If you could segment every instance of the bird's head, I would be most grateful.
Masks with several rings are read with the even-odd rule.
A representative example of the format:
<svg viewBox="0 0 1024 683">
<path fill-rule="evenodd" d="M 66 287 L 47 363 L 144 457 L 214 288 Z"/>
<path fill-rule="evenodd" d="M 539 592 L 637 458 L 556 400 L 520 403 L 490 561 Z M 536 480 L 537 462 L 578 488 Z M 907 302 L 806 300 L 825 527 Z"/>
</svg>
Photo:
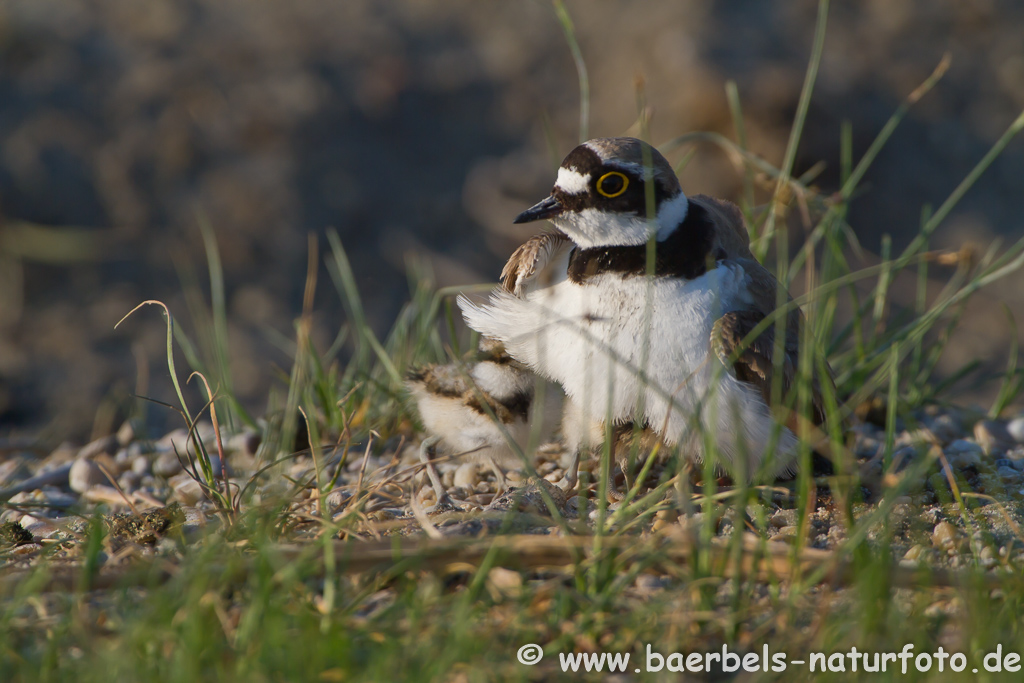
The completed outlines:
<svg viewBox="0 0 1024 683">
<path fill-rule="evenodd" d="M 551 195 L 516 217 L 515 224 L 549 218 L 554 225 L 581 248 L 644 245 L 653 233 L 659 240 L 671 233 L 686 217 L 688 201 L 669 162 L 653 147 L 637 139 L 622 137 L 593 139 L 576 147 L 561 163 Z"/>
</svg>

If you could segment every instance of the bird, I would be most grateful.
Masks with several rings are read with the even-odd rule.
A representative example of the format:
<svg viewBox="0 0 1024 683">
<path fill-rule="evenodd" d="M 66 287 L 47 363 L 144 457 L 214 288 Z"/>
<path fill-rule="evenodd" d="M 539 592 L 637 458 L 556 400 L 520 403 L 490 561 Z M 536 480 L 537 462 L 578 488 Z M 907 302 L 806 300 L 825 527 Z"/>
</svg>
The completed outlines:
<svg viewBox="0 0 1024 683">
<path fill-rule="evenodd" d="M 793 386 L 799 365 L 802 312 L 795 306 L 785 315 L 781 362 L 773 362 L 776 324 L 769 324 L 747 345 L 744 340 L 776 309 L 779 282 L 752 254 L 742 213 L 734 203 L 702 195 L 686 196 L 670 163 L 653 146 L 634 138 L 594 138 L 574 148 L 561 163 L 550 195 L 516 216 L 516 224 L 549 219 L 556 230 L 535 235 L 513 253 L 502 272 L 501 283 L 483 303 L 461 295 L 457 302 L 469 327 L 501 343 L 510 356 L 526 368 L 561 385 L 567 397 L 562 429 L 573 457 L 561 485 L 575 489 L 580 455 L 603 442 L 608 425 L 616 445 L 630 432 L 678 449 L 689 459 L 701 463 L 707 455 L 705 435 L 713 442 L 720 471 L 751 482 L 793 475 L 798 449 L 798 418 L 772 390 L 775 371 L 781 370 L 782 396 Z M 825 423 L 823 386 L 835 387 L 828 361 L 818 356 L 811 384 L 811 422 Z"/>
<path fill-rule="evenodd" d="M 545 386 L 542 397 L 537 390 L 537 376 L 506 353 L 502 344 L 493 338 L 481 337 L 474 359 L 467 363 L 431 364 L 416 368 L 407 374 L 405 384 L 414 401 L 425 428 L 430 436 L 421 443 L 420 458 L 425 464 L 440 507 L 451 506 L 450 500 L 431 461 L 434 449 L 439 447 L 455 458 L 467 458 L 487 464 L 494 473 L 499 492 L 507 488 L 503 469 L 522 465 L 520 453 L 526 453 L 529 443 L 539 443 L 550 436 L 560 412 L 560 393 L 555 387 Z"/>
</svg>

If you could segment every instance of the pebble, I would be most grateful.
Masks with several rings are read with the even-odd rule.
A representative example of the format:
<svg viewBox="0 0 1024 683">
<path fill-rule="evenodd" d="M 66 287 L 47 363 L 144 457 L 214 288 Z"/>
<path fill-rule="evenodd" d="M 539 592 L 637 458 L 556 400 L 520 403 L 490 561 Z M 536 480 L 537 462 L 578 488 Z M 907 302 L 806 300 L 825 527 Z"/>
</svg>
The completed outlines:
<svg viewBox="0 0 1024 683">
<path fill-rule="evenodd" d="M 31 476 L 31 471 L 26 467 L 25 462 L 22 458 L 14 457 L 4 462 L 0 463 L 0 485 L 6 484 L 9 481 L 16 482 L 27 478 Z"/>
<path fill-rule="evenodd" d="M 518 572 L 500 567 L 494 567 L 488 572 L 487 579 L 487 584 L 490 589 L 506 597 L 514 598 L 519 596 L 521 592 L 523 581 L 522 577 Z"/>
<path fill-rule="evenodd" d="M 64 465 L 69 465 L 76 459 L 79 449 L 69 442 L 64 442 L 51 452 L 43 461 L 37 475 L 50 470 L 58 468 Z"/>
<path fill-rule="evenodd" d="M 92 458 L 101 454 L 108 454 L 113 455 L 116 451 L 118 446 L 117 437 L 113 435 L 109 435 L 95 440 L 80 449 L 77 454 L 77 459 Z"/>
<path fill-rule="evenodd" d="M 115 437 L 117 442 L 120 446 L 125 447 L 134 442 L 135 442 L 141 425 L 131 420 L 126 420 L 118 430 Z"/>
<path fill-rule="evenodd" d="M 29 515 L 23 515 L 19 522 L 23 528 L 37 538 L 49 538 L 55 536 L 60 531 L 57 527 L 45 520 Z"/>
<path fill-rule="evenodd" d="M 325 502 L 328 508 L 331 513 L 337 512 L 351 497 L 352 494 L 347 490 L 342 488 L 335 488 L 325 496 Z"/>
<path fill-rule="evenodd" d="M 129 470 L 121 475 L 121 476 L 118 480 L 118 485 L 127 493 L 131 493 L 139 489 L 142 483 L 142 474 Z"/>
<path fill-rule="evenodd" d="M 1024 444 L 1024 416 L 1021 416 L 1014 419 L 1009 422 L 1006 427 L 1008 434 L 1018 443 Z"/>
<path fill-rule="evenodd" d="M 151 473 L 152 462 L 146 457 L 141 455 L 132 460 L 131 471 L 142 476 Z"/>
<path fill-rule="evenodd" d="M 977 443 L 963 439 L 957 439 L 952 442 L 949 445 L 946 449 L 947 454 L 951 453 L 955 454 L 964 453 L 974 453 L 979 454 L 983 453 L 982 447 Z"/>
<path fill-rule="evenodd" d="M 169 479 L 183 471 L 182 463 L 179 459 L 178 453 L 184 454 L 180 449 L 177 454 L 174 450 L 165 450 L 152 462 L 152 471 L 155 475 Z"/>
<path fill-rule="evenodd" d="M 468 462 L 459 466 L 456 470 L 453 477 L 453 486 L 469 490 L 473 489 L 479 480 L 478 469 L 476 463 Z"/>
<path fill-rule="evenodd" d="M 69 471 L 68 480 L 70 488 L 77 493 L 83 493 L 95 485 L 108 484 L 108 480 L 99 466 L 92 459 L 80 458 L 73 463 Z"/>
<path fill-rule="evenodd" d="M 262 437 L 260 433 L 252 430 L 245 430 L 228 438 L 224 448 L 229 452 L 246 455 L 251 457 L 255 456 L 262 441 Z"/>
<path fill-rule="evenodd" d="M 1020 470 L 1024 470 L 1024 447 L 1018 447 L 1008 451 L 1005 455 L 1005 459 L 1010 462 L 1010 465 Z"/>
<path fill-rule="evenodd" d="M 904 561 L 916 563 L 922 559 L 927 553 L 926 549 L 921 545 L 918 544 L 911 547 L 905 554 L 903 558 Z"/>
<path fill-rule="evenodd" d="M 794 525 L 779 527 L 778 533 L 770 538 L 769 541 L 791 542 L 799 535 L 799 527 Z"/>
<path fill-rule="evenodd" d="M 788 526 L 792 526 L 796 525 L 798 514 L 797 510 L 789 509 L 781 510 L 772 515 L 768 522 L 774 527 L 780 529 Z"/>
<path fill-rule="evenodd" d="M 1004 466 L 998 468 L 997 473 L 1006 482 L 1018 482 L 1021 478 L 1021 472 L 1016 469 L 1017 468 Z"/>
<path fill-rule="evenodd" d="M 855 442 L 854 451 L 855 455 L 859 458 L 870 458 L 877 454 L 881 446 L 881 442 L 873 437 L 858 437 Z"/>
<path fill-rule="evenodd" d="M 964 469 L 968 467 L 977 467 L 981 465 L 981 460 L 982 452 L 976 444 L 970 444 L 978 448 L 975 450 L 971 450 L 947 451 L 946 455 L 947 459 L 951 466 L 957 469 Z"/>
<path fill-rule="evenodd" d="M 154 444 L 157 451 L 162 453 L 169 452 L 173 455 L 175 451 L 183 457 L 193 451 L 192 445 L 188 430 L 180 428 L 170 432 L 165 435 Z"/>
<path fill-rule="evenodd" d="M 175 497 L 184 505 L 191 506 L 206 498 L 201 485 L 185 472 L 168 479 L 168 483 L 173 488 Z"/>
<path fill-rule="evenodd" d="M 931 540 L 934 547 L 946 550 L 954 549 L 959 545 L 960 539 L 960 535 L 955 526 L 948 522 L 943 521 L 939 523 L 934 527 Z"/>
<path fill-rule="evenodd" d="M 974 425 L 974 434 L 975 438 L 982 448 L 984 452 L 989 453 L 998 448 L 1005 448 L 1013 443 L 1013 438 L 1008 431 L 1004 423 L 990 420 L 981 420 Z"/>
<path fill-rule="evenodd" d="M 948 443 L 956 439 L 964 432 L 961 423 L 955 416 L 948 414 L 943 414 L 934 418 L 928 425 L 934 435 L 943 443 Z"/>
</svg>

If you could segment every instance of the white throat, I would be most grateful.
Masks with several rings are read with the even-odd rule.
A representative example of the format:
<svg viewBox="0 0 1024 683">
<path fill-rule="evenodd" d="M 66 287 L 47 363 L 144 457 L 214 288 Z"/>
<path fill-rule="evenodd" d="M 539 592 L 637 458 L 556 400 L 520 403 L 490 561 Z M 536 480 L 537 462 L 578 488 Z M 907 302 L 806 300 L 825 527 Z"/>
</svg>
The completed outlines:
<svg viewBox="0 0 1024 683">
<path fill-rule="evenodd" d="M 681 192 L 677 196 L 662 203 L 654 220 L 649 220 L 638 216 L 618 213 L 613 213 L 591 208 L 576 212 L 567 212 L 552 218 L 552 222 L 574 242 L 583 249 L 599 247 L 620 246 L 637 246 L 645 244 L 653 233 L 659 242 L 668 237 L 685 218 L 688 211 L 688 198 Z"/>
</svg>

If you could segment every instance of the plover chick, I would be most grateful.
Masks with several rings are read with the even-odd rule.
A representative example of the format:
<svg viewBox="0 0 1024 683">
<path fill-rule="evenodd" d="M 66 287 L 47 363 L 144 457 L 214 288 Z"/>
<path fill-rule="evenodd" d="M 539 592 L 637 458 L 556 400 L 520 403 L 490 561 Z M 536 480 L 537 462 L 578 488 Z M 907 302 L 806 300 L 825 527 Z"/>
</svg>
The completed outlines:
<svg viewBox="0 0 1024 683">
<path fill-rule="evenodd" d="M 421 451 L 421 459 L 428 463 L 428 471 L 439 502 L 448 498 L 429 461 L 434 444 L 452 456 L 470 458 L 487 464 L 494 473 L 499 492 L 506 486 L 503 468 L 521 467 L 523 463 L 521 453 L 528 457 L 527 447 L 549 437 L 557 422 L 561 392 L 557 387 L 545 386 L 541 398 L 536 390 L 540 378 L 506 353 L 500 342 L 486 337 L 481 339 L 476 359 L 468 364 L 456 363 L 430 365 L 414 370 L 407 376 L 406 385 L 414 399 L 426 431 L 435 437 Z"/>
</svg>

